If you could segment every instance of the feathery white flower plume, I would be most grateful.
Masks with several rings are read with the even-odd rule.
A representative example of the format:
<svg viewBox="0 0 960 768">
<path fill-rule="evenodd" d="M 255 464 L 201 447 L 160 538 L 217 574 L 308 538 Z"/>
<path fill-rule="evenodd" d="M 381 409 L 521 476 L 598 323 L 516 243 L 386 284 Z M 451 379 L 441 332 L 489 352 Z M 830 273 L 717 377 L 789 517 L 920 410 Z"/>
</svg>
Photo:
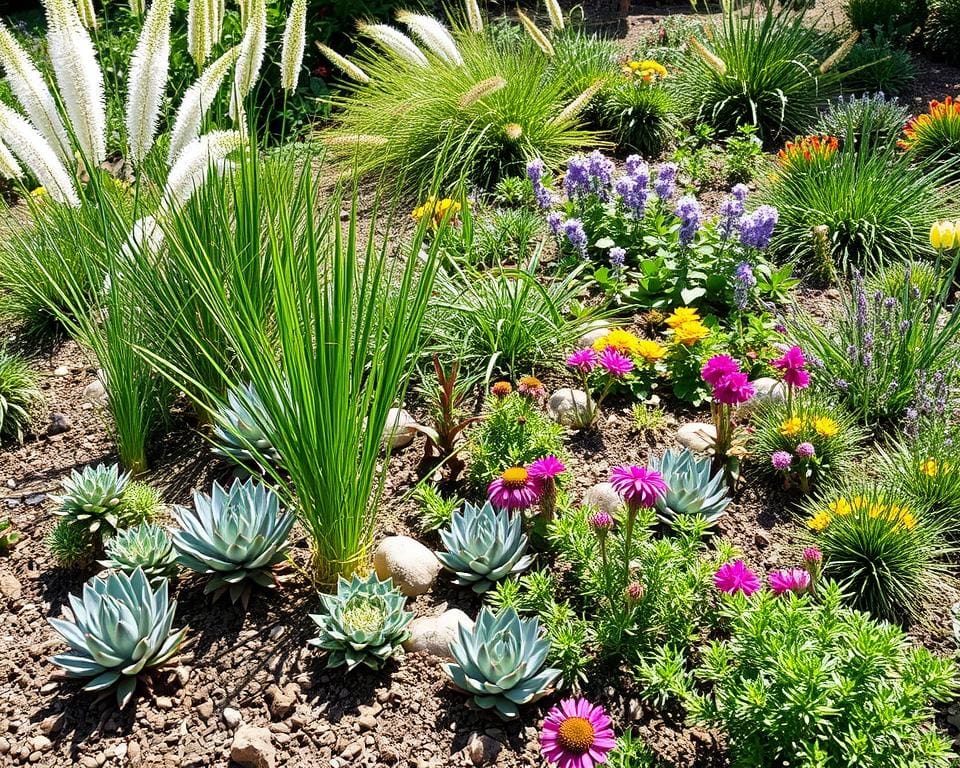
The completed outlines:
<svg viewBox="0 0 960 768">
<path fill-rule="evenodd" d="M 245 28 L 252 9 L 252 4 L 256 0 L 239 0 L 237 2 L 240 12 L 240 16 L 241 26 Z"/>
<path fill-rule="evenodd" d="M 186 91 L 174 118 L 170 137 L 168 163 L 172 166 L 185 146 L 198 137 L 205 117 L 222 86 L 227 74 L 235 64 L 240 51 L 239 46 L 234 46 L 228 50 L 206 68 L 193 84 Z"/>
<path fill-rule="evenodd" d="M 255 85 L 263 62 L 266 45 L 267 24 L 265 0 L 252 0 L 245 32 L 240 45 L 240 52 L 235 67 L 235 76 L 234 81 L 236 93 L 230 104 L 230 118 L 237 123 L 242 107 L 242 99 L 246 97 Z"/>
<path fill-rule="evenodd" d="M 212 47 L 218 45 L 221 39 L 223 32 L 223 22 L 225 14 L 225 0 L 207 0 L 208 7 L 207 12 L 207 16 L 210 21 L 209 30 Z"/>
<path fill-rule="evenodd" d="M 551 43 L 547 37 L 526 14 L 518 10 L 517 13 L 519 19 L 533 41 L 546 55 L 551 57 L 555 55 L 555 51 Z"/>
<path fill-rule="evenodd" d="M 142 16 L 145 9 L 144 0 L 130 0 L 129 5 L 130 10 L 132 14 L 138 16 Z"/>
<path fill-rule="evenodd" d="M 402 32 L 391 26 L 383 24 L 372 24 L 360 23 L 357 28 L 361 34 L 370 38 L 387 50 L 401 58 L 417 66 L 428 67 L 429 63 L 426 57 L 411 39 Z"/>
<path fill-rule="evenodd" d="M 183 150 L 168 175 L 160 208 L 162 213 L 166 213 L 176 206 L 186 203 L 197 189 L 204 184 L 210 171 L 221 173 L 229 165 L 225 162 L 228 155 L 242 146 L 245 140 L 243 135 L 238 131 L 213 131 L 191 141 Z"/>
<path fill-rule="evenodd" d="M 548 121 L 548 125 L 555 126 L 561 126 L 571 122 L 577 118 L 583 110 L 592 100 L 606 82 L 602 78 L 597 80 L 589 86 L 578 96 L 574 99 L 559 113 L 555 117 Z"/>
<path fill-rule="evenodd" d="M 303 60 L 306 41 L 306 0 L 293 0 L 282 38 L 281 63 L 281 85 L 284 90 L 291 91 L 296 89 Z"/>
<path fill-rule="evenodd" d="M 137 44 L 133 52 L 129 69 L 126 120 L 129 154 L 134 167 L 138 167 L 152 147 L 156 133 L 160 110 L 168 77 L 170 45 L 170 29 L 173 0 L 155 0 L 148 12 Z"/>
<path fill-rule="evenodd" d="M 76 207 L 80 205 L 75 186 L 68 172 L 60 159 L 41 134 L 19 113 L 0 103 L 0 133 L 14 155 L 21 161 L 55 201 Z"/>
<path fill-rule="evenodd" d="M 164 242 L 164 233 L 156 218 L 148 215 L 134 222 L 125 244 L 121 247 L 120 254 L 125 260 L 133 261 L 140 257 L 151 257 L 160 251 Z M 105 283 L 104 289 L 109 291 L 109 284 Z"/>
<path fill-rule="evenodd" d="M 1 139 L 0 142 L 0 177 L 11 179 L 17 179 L 22 177 L 23 172 L 19 164 L 16 159 Z"/>
<path fill-rule="evenodd" d="M 344 57 L 328 46 L 317 41 L 316 45 L 321 52 L 328 60 L 352 79 L 361 83 L 369 83 L 371 78 L 358 66 Z"/>
<path fill-rule="evenodd" d="M 507 85 L 507 81 L 498 75 L 484 80 L 477 83 L 462 95 L 458 101 L 458 107 L 462 110 L 468 109 L 480 101 L 487 96 L 500 90 Z"/>
<path fill-rule="evenodd" d="M 79 147 L 88 163 L 97 166 L 106 158 L 106 114 L 103 76 L 91 38 L 81 23 L 76 9 L 71 0 L 44 0 L 48 24 L 48 48 L 59 91 Z"/>
<path fill-rule="evenodd" d="M 210 56 L 213 45 L 212 25 L 214 20 L 210 17 L 210 6 L 207 0 L 190 0 L 188 5 L 187 22 L 187 41 L 188 51 L 197 66 L 201 67 Z"/>
<path fill-rule="evenodd" d="M 402 11 L 397 13 L 396 18 L 411 30 L 416 37 L 430 50 L 436 55 L 454 65 L 461 66 L 465 63 L 455 40 L 447 28 L 438 20 L 430 16 Z"/>
<path fill-rule="evenodd" d="M 561 9 L 557 0 L 545 0 L 548 15 L 553 29 L 558 30 L 562 30 L 565 28 L 565 24 L 562 9 Z"/>
<path fill-rule="evenodd" d="M 77 10 L 82 24 L 88 29 L 97 29 L 97 20 L 95 11 L 92 0 L 77 0 Z"/>
<path fill-rule="evenodd" d="M 70 159 L 70 141 L 53 96 L 43 76 L 28 55 L 19 44 L 4 24 L 0 23 L 0 61 L 6 73 L 8 82 L 14 95 L 33 124 L 63 160 Z"/>
<path fill-rule="evenodd" d="M 465 2 L 468 24 L 472 32 L 479 33 L 483 31 L 484 27 L 483 18 L 477 0 L 465 0 Z"/>
</svg>

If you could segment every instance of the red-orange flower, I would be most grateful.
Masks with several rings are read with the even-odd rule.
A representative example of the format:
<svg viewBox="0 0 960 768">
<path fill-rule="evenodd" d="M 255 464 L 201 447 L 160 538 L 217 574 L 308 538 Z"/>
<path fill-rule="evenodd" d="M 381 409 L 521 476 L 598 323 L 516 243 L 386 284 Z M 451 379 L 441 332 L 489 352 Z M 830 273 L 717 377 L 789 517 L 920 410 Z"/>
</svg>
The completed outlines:
<svg viewBox="0 0 960 768">
<path fill-rule="evenodd" d="M 942 144 L 944 133 L 956 137 L 960 131 L 960 102 L 955 102 L 952 96 L 947 96 L 943 101 L 931 100 L 928 112 L 911 118 L 904 128 L 905 138 L 898 142 L 899 147 L 906 150 L 923 149 L 930 151 L 939 148 L 934 144 Z M 927 143 L 932 145 L 924 147 Z"/>
<path fill-rule="evenodd" d="M 815 160 L 827 160 L 839 149 L 839 141 L 837 137 L 824 135 L 813 135 L 786 142 L 785 147 L 779 151 L 778 158 L 781 164 L 786 167 L 800 162 L 809 163 Z"/>
</svg>

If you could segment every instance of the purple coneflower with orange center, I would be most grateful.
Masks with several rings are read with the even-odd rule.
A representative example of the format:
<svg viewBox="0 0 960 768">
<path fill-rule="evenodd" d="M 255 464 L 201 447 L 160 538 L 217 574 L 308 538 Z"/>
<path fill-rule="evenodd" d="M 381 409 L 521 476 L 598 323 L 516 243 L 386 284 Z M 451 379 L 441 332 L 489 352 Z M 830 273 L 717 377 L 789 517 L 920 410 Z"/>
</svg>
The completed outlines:
<svg viewBox="0 0 960 768">
<path fill-rule="evenodd" d="M 544 721 L 540 738 L 542 753 L 550 764 L 559 768 L 590 768 L 606 762 L 608 753 L 615 748 L 616 742 L 610 719 L 603 707 L 593 704 L 584 698 L 564 700 L 549 711 Z"/>
<path fill-rule="evenodd" d="M 518 389 L 519 394 L 532 400 L 543 400 L 546 396 L 546 390 L 543 384 L 537 377 L 531 375 L 522 377 L 518 381 Z"/>
<path fill-rule="evenodd" d="M 529 508 L 538 501 L 541 490 L 539 482 L 531 476 L 527 469 L 522 467 L 511 467 L 506 470 L 488 486 L 488 497 L 492 504 L 502 509 L 513 510 L 521 510 Z"/>
</svg>

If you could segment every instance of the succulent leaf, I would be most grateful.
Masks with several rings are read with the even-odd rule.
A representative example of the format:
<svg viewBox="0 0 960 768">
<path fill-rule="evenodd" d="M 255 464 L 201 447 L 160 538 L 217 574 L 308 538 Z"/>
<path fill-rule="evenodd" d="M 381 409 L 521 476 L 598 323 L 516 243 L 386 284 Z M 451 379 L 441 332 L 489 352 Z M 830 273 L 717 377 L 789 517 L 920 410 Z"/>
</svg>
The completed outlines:
<svg viewBox="0 0 960 768">
<path fill-rule="evenodd" d="M 686 449 L 678 451 L 668 450 L 661 459 L 653 458 L 650 466 L 661 473 L 668 487 L 667 493 L 656 500 L 657 517 L 666 524 L 672 526 L 680 515 L 690 515 L 702 517 L 710 527 L 721 518 L 731 501 L 722 473 L 713 474 L 711 459 L 699 456 Z"/>
</svg>

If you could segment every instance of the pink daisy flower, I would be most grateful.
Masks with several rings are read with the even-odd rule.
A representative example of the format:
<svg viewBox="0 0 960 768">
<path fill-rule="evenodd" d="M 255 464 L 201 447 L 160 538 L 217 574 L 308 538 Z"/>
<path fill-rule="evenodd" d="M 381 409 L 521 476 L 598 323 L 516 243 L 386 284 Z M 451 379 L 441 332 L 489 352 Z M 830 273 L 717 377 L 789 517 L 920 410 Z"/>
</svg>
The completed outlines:
<svg viewBox="0 0 960 768">
<path fill-rule="evenodd" d="M 803 389 L 808 387 L 810 383 L 810 374 L 804 370 L 794 369 L 787 369 L 784 373 L 784 381 L 789 385 L 799 389 Z"/>
<path fill-rule="evenodd" d="M 624 376 L 635 368 L 632 360 L 612 347 L 608 347 L 602 353 L 599 359 L 600 366 L 604 368 L 606 372 L 612 376 L 619 378 Z"/>
<path fill-rule="evenodd" d="M 538 481 L 529 474 L 528 470 L 522 467 L 511 467 L 506 470 L 488 486 L 488 497 L 492 504 L 502 509 L 512 510 L 529 508 L 538 501 L 541 489 Z"/>
<path fill-rule="evenodd" d="M 571 354 L 566 361 L 566 365 L 583 373 L 591 371 L 596 365 L 598 361 L 598 354 L 591 348 L 587 347 Z"/>
<path fill-rule="evenodd" d="M 755 387 L 749 380 L 747 374 L 738 372 L 725 375 L 714 385 L 713 399 L 722 404 L 731 405 L 741 404 L 751 399 L 755 393 Z"/>
<path fill-rule="evenodd" d="M 667 493 L 668 487 L 661 474 L 654 470 L 633 465 L 614 467 L 611 471 L 611 483 L 615 489 L 631 507 L 641 506 L 646 507 L 653 507 L 658 499 Z"/>
<path fill-rule="evenodd" d="M 803 560 L 807 563 L 818 563 L 822 561 L 823 557 L 822 551 L 816 547 L 808 547 L 803 550 Z"/>
<path fill-rule="evenodd" d="M 592 768 L 596 765 L 606 763 L 608 753 L 615 748 L 616 743 L 609 716 L 601 706 L 594 705 L 584 698 L 564 700 L 548 712 L 543 724 L 540 739 L 542 753 L 551 765 L 561 768 Z"/>
<path fill-rule="evenodd" d="M 748 596 L 760 590 L 761 586 L 759 579 L 756 574 L 747 567 L 743 560 L 736 560 L 722 565 L 716 572 L 714 576 L 714 584 L 717 589 L 728 594 L 734 594 L 739 591 Z"/>
<path fill-rule="evenodd" d="M 784 352 L 782 356 L 771 361 L 771 365 L 776 368 L 781 370 L 798 369 L 804 368 L 806 364 L 805 355 L 799 346 L 793 346 Z"/>
<path fill-rule="evenodd" d="M 709 359 L 701 369 L 701 373 L 703 380 L 712 386 L 717 385 L 722 378 L 727 375 L 740 372 L 740 365 L 738 361 L 726 355 L 718 355 Z"/>
<path fill-rule="evenodd" d="M 566 471 L 565 465 L 554 455 L 548 455 L 534 461 L 528 466 L 527 471 L 531 478 L 538 479 L 552 479 Z"/>
<path fill-rule="evenodd" d="M 773 572 L 769 574 L 768 579 L 771 590 L 776 594 L 780 595 L 790 591 L 801 594 L 807 590 L 810 585 L 811 577 L 807 570 L 799 568 L 793 568 Z"/>
<path fill-rule="evenodd" d="M 613 528 L 615 523 L 613 517 L 608 513 L 603 511 L 599 511 L 592 514 L 588 519 L 588 523 L 593 531 L 599 536 L 604 536 Z"/>
</svg>

